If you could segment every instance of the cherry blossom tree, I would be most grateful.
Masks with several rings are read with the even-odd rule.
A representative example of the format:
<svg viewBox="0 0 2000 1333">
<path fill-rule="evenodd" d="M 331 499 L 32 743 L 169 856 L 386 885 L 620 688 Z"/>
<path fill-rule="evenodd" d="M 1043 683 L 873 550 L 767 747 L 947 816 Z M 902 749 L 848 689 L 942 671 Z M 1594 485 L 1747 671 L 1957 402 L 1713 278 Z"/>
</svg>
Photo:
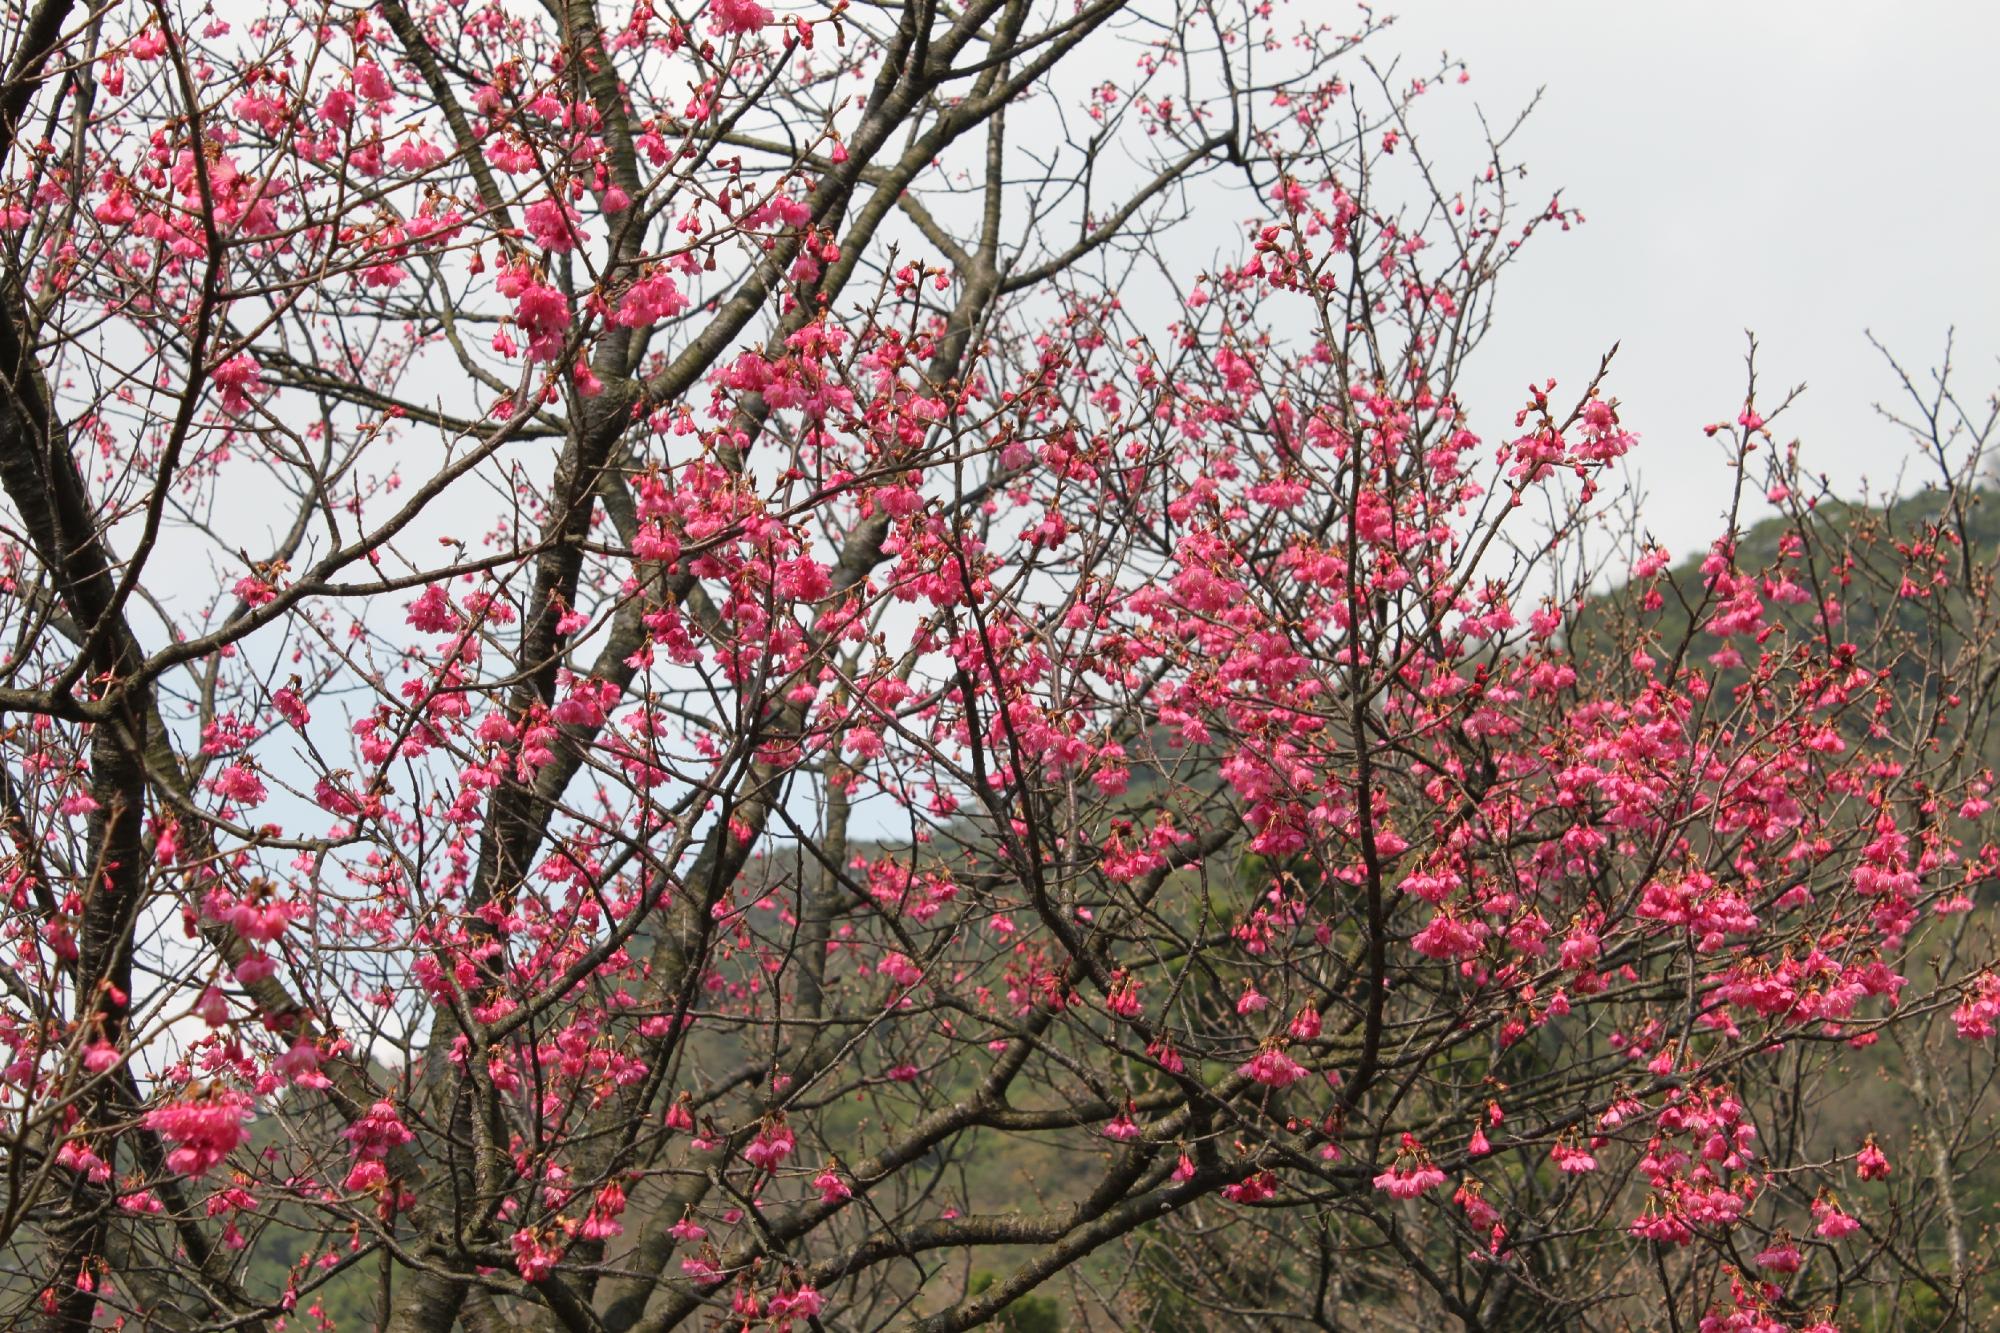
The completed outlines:
<svg viewBox="0 0 2000 1333">
<path fill-rule="evenodd" d="M 0 80 L 0 661 L 0 937 L 0 1229 L 8 1326 L 611 1330 L 972 1327 L 1051 1294 L 1077 1327 L 1813 1328 L 1969 1325 L 1992 1257 L 1978 1221 L 2000 1004 L 1990 912 L 1993 613 L 1981 422 L 1940 389 L 1907 418 L 1929 489 L 1883 508 L 1840 504 L 1810 475 L 1757 382 L 1697 447 L 1725 450 L 1738 485 L 1715 542 L 1678 567 L 1631 514 L 1610 356 L 1473 417 L 1460 388 L 1518 248 L 1579 216 L 1526 186 L 1501 124 L 1475 139 L 1459 66 L 1391 63 L 1370 13 L 1238 0 L 249 4 L 204 10 L 43 0 L 9 12 Z M 1913 1110 L 1872 1120 L 1848 1113 L 1854 1069 L 1894 1074 Z M 1429 154 L 1419 118 L 1479 150 Z"/>
</svg>

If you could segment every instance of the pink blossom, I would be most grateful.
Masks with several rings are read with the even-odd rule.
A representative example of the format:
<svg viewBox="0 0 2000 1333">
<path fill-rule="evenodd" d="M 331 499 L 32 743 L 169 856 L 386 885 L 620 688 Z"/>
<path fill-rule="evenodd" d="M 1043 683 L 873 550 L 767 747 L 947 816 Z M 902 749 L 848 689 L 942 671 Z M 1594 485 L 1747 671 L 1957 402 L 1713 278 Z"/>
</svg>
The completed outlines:
<svg viewBox="0 0 2000 1333">
<path fill-rule="evenodd" d="M 220 389 L 222 408 L 232 416 L 246 415 L 252 406 L 251 394 L 261 391 L 261 365 L 248 353 L 243 351 L 216 366 L 210 373 L 210 381 Z"/>
<path fill-rule="evenodd" d="M 362 96 L 372 102 L 385 102 L 395 97 L 394 89 L 381 67 L 373 60 L 365 60 L 358 63 L 353 70 L 352 85 Z"/>
<path fill-rule="evenodd" d="M 457 610 L 452 606 L 448 592 L 442 584 L 428 585 L 411 605 L 406 618 L 408 624 L 424 633 L 446 633 L 457 629 L 462 622 Z"/>
<path fill-rule="evenodd" d="M 331 1080 L 320 1071 L 321 1056 L 316 1042 L 302 1039 L 294 1042 L 285 1052 L 272 1062 L 272 1072 L 290 1083 L 312 1089 L 323 1089 L 331 1086 Z"/>
<path fill-rule="evenodd" d="M 1236 1203 L 1251 1204 L 1268 1201 L 1277 1194 L 1277 1180 L 1273 1172 L 1265 1171 L 1251 1176 L 1240 1182 L 1224 1187 L 1220 1192 L 1224 1198 Z"/>
<path fill-rule="evenodd" d="M 810 1318 L 818 1315 L 825 1309 L 822 1295 L 817 1289 L 809 1285 L 802 1285 L 788 1294 L 780 1294 L 773 1297 L 769 1304 L 769 1312 L 776 1328 L 782 1330 L 788 1328 L 793 1320 Z"/>
<path fill-rule="evenodd" d="M 562 356 L 572 317 L 568 302 L 561 292 L 536 278 L 524 262 L 502 269 L 496 284 L 501 295 L 515 301 L 514 323 L 529 337 L 529 357 L 541 361 L 555 361 Z"/>
<path fill-rule="evenodd" d="M 562 1258 L 562 1249 L 547 1244 L 541 1233 L 523 1227 L 512 1235 L 512 1243 L 516 1269 L 525 1282 L 538 1282 L 548 1277 Z"/>
<path fill-rule="evenodd" d="M 794 1150 L 795 1140 L 791 1130 L 781 1121 L 763 1126 L 743 1151 L 744 1158 L 754 1166 L 767 1171 L 775 1170 Z"/>
<path fill-rule="evenodd" d="M 1839 1239 L 1859 1229 L 1860 1223 L 1842 1210 L 1830 1195 L 1822 1194 L 1814 1200 L 1811 1209 L 1817 1224 L 1815 1230 L 1819 1236 L 1829 1239 Z"/>
<path fill-rule="evenodd" d="M 530 236 L 544 249 L 558 253 L 570 251 L 587 239 L 578 227 L 579 215 L 573 207 L 555 198 L 543 197 L 523 209 L 523 221 Z"/>
<path fill-rule="evenodd" d="M 445 160 L 446 155 L 443 150 L 426 138 L 414 135 L 402 139 L 388 157 L 389 164 L 399 170 L 415 175 L 428 171 Z"/>
<path fill-rule="evenodd" d="M 1864 1180 L 1878 1180 L 1888 1178 L 1892 1169 L 1888 1159 L 1879 1146 L 1875 1138 L 1871 1133 L 1856 1157 L 1857 1174 Z"/>
<path fill-rule="evenodd" d="M 613 318 L 613 322 L 626 327 L 637 328 L 646 327 L 665 319 L 673 318 L 686 310 L 689 304 L 672 277 L 665 273 L 656 273 L 636 283 L 626 291 Z"/>
<path fill-rule="evenodd" d="M 1576 1144 L 1559 1142 L 1551 1148 L 1551 1157 L 1562 1172 L 1572 1174 L 1588 1173 L 1596 1170 L 1598 1165 L 1594 1156 L 1586 1149 Z"/>
<path fill-rule="evenodd" d="M 1426 956 L 1442 960 L 1467 958 L 1477 953 L 1489 931 L 1483 922 L 1461 920 L 1449 914 L 1440 913 L 1411 939 L 1411 945 L 1418 952 Z"/>
<path fill-rule="evenodd" d="M 1266 1048 L 1239 1067 L 1236 1072 L 1265 1086 L 1282 1089 L 1306 1075 L 1306 1069 L 1276 1048 Z"/>
<path fill-rule="evenodd" d="M 230 802 L 245 806 L 257 806 L 267 798 L 266 788 L 253 770 L 243 764 L 231 764 L 209 782 L 210 789 Z"/>
<path fill-rule="evenodd" d="M 1128 1141 L 1140 1138 L 1142 1131 L 1128 1112 L 1121 1112 L 1103 1127 L 1102 1133 L 1105 1137 L 1118 1141 Z"/>
<path fill-rule="evenodd" d="M 219 1029 L 227 1024 L 229 1012 L 227 1001 L 221 990 L 211 984 L 205 988 L 195 1007 L 195 1013 L 212 1029 Z"/>
<path fill-rule="evenodd" d="M 770 9 L 754 0 L 711 0 L 709 11 L 712 30 L 721 36 L 752 32 L 771 22 L 774 15 Z"/>
<path fill-rule="evenodd" d="M 252 1114 L 252 1098 L 237 1091 L 216 1091 L 195 1100 L 173 1103 L 148 1112 L 142 1123 L 173 1147 L 167 1157 L 168 1169 L 183 1175 L 200 1176 L 208 1171 L 248 1138 L 245 1122 Z"/>
<path fill-rule="evenodd" d="M 1445 1174 L 1433 1164 L 1424 1163 L 1416 1165 L 1400 1164 L 1376 1176 L 1373 1182 L 1376 1189 L 1399 1199 L 1413 1199 L 1446 1182 Z"/>
<path fill-rule="evenodd" d="M 852 1189 L 841 1176 L 837 1170 L 830 1166 L 821 1171 L 813 1180 L 812 1185 L 819 1191 L 822 1204 L 832 1204 L 842 1202 L 854 1196 Z"/>
<path fill-rule="evenodd" d="M 352 1144 L 358 1157 L 364 1160 L 382 1160 L 394 1149 L 412 1141 L 414 1136 L 401 1120 L 397 1107 L 385 1100 L 377 1100 L 363 1116 L 343 1131 L 343 1136 Z"/>
<path fill-rule="evenodd" d="M 232 972 L 237 981 L 244 986 L 253 986 L 274 976 L 277 969 L 276 961 L 267 954 L 252 951 L 236 964 Z"/>
<path fill-rule="evenodd" d="M 1755 1256 L 1755 1262 L 1761 1267 L 1783 1275 L 1790 1275 L 1798 1272 L 1802 1264 L 1802 1255 L 1797 1246 L 1781 1233 L 1773 1243 Z"/>
</svg>

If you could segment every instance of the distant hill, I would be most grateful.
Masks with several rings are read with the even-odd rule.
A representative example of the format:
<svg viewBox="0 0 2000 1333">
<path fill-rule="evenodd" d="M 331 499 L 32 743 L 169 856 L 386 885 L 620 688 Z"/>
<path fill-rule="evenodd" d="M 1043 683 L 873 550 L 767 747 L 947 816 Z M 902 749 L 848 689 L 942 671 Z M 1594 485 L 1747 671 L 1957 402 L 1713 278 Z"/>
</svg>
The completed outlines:
<svg viewBox="0 0 2000 1333">
<path fill-rule="evenodd" d="M 1926 692 L 1935 685 L 1937 668 L 1961 649 L 1974 621 L 1969 600 L 2000 571 L 2000 491 L 1970 491 L 1955 505 L 1935 489 L 1873 506 L 1828 499 L 1799 514 L 1777 514 L 1762 519 L 1740 534 L 1732 562 L 1740 573 L 1763 574 L 1780 569 L 1806 600 L 1788 601 L 1765 592 L 1765 615 L 1796 635 L 1820 636 L 1854 645 L 1861 666 L 1893 669 L 1901 682 Z M 1573 619 L 1571 646 L 1581 657 L 1632 641 L 1641 628 L 1655 657 L 1679 647 L 1692 619 L 1705 623 L 1718 609 L 1701 566 L 1711 553 L 1705 549 L 1687 553 L 1657 580 L 1622 587 L 1592 598 Z M 1686 659 L 1702 666 L 1724 645 L 1722 639 L 1703 630 L 1688 645 Z M 1828 598 L 1838 603 L 1841 612 L 1832 625 L 1822 630 L 1814 612 Z M 1657 585 L 1663 605 L 1642 614 L 1640 599 Z M 1723 668 L 1716 683 L 1727 686 L 1743 679 L 1741 671 Z M 1942 588 L 1926 576 L 1931 570 L 1946 576 Z"/>
</svg>

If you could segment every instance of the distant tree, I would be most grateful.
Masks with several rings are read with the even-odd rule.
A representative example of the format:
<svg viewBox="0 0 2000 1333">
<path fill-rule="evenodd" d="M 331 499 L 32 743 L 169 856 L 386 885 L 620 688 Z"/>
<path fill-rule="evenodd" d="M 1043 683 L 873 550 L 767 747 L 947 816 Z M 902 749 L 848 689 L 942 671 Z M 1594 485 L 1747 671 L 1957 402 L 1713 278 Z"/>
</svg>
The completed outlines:
<svg viewBox="0 0 2000 1333">
<path fill-rule="evenodd" d="M 1997 679 L 1991 567 L 1973 556 L 1978 444 L 1929 422 L 1936 504 L 1835 527 L 1757 388 L 1712 435 L 1737 470 L 1730 522 L 1692 572 L 1617 523 L 1615 478 L 1634 440 L 1596 372 L 1534 389 L 1510 428 L 1482 441 L 1459 391 L 1516 247 L 1575 214 L 1525 188 L 1499 128 L 1464 181 L 1418 146 L 1412 116 L 1460 75 L 1371 65 L 1315 5 L 1221 0 L 872 0 L 234 5 L 39 2 L 9 10 L 0 56 L 0 889 L 0 1323 L 12 1328 L 551 1330 L 1054 1327 L 1367 1327 L 1765 1329 L 1971 1321 L 1985 1301 L 1996 977 L 1988 729 Z M 1857 1061 L 1907 1090 L 1908 1118 L 1852 1119 Z M 1768 504 L 1787 526 L 1755 563 L 1735 539 Z M 1586 596 L 1630 567 L 1629 599 Z"/>
</svg>

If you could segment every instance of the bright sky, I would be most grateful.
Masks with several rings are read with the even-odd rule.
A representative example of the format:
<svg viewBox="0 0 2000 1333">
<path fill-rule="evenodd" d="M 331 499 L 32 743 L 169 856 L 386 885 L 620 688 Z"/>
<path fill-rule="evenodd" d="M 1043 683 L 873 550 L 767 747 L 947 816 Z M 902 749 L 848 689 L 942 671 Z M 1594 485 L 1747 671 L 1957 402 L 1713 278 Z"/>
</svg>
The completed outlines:
<svg viewBox="0 0 2000 1333">
<path fill-rule="evenodd" d="M 1922 0 L 1883 6 L 1847 0 L 1677 0 L 1676 4 L 1589 0 L 1382 0 L 1399 21 L 1369 51 L 1378 60 L 1401 56 L 1414 74 L 1445 49 L 1469 62 L 1471 83 L 1423 111 L 1436 130 L 1454 130 L 1470 93 L 1493 121 L 1509 118 L 1541 87 L 1547 94 L 1516 146 L 1538 194 L 1558 189 L 1589 221 L 1568 235 L 1543 237 L 1503 281 L 1497 330 L 1478 355 L 1467 398 L 1489 436 L 1508 424 L 1528 380 L 1551 376 L 1580 389 L 1604 348 L 1622 339 L 1610 386 L 1643 443 L 1635 458 L 1646 491 L 1644 522 L 1680 556 L 1715 535 L 1730 483 L 1703 423 L 1734 416 L 1741 405 L 1746 327 L 1760 337 L 1760 398 L 1804 381 L 1809 391 L 1779 428 L 1843 494 L 1892 480 L 1908 450 L 1872 409 L 1901 390 L 1865 334 L 1870 329 L 1913 372 L 1927 375 L 1956 324 L 1955 386 L 1977 408 L 2000 384 L 2000 78 L 2000 5 Z"/>
</svg>

